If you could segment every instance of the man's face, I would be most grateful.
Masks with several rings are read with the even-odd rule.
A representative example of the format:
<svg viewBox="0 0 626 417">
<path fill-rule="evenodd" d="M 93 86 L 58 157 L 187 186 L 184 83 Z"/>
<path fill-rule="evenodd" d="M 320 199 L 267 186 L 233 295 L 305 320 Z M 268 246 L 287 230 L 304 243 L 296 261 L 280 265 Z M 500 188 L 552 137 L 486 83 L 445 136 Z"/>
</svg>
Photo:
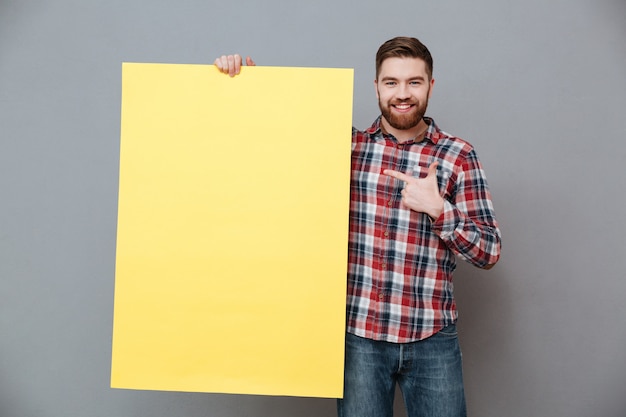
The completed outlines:
<svg viewBox="0 0 626 417">
<path fill-rule="evenodd" d="M 398 58 L 394 57 L 387 59 L 382 63 L 377 80 L 375 81 L 378 101 L 382 116 L 392 128 L 399 130 L 409 130 L 417 126 L 422 119 L 426 111 L 434 80 L 429 78 L 424 61 L 418 58 Z"/>
</svg>

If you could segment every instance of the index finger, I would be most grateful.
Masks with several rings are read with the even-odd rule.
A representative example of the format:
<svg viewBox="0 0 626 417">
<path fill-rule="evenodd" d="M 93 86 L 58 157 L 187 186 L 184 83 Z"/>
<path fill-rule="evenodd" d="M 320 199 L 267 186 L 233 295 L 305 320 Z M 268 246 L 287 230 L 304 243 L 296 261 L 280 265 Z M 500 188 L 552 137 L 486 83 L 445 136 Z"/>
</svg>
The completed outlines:
<svg viewBox="0 0 626 417">
<path fill-rule="evenodd" d="M 405 182 L 409 182 L 414 179 L 414 178 L 401 172 L 393 170 L 387 169 L 383 171 L 383 174 L 393 177 L 397 179 Z"/>
</svg>

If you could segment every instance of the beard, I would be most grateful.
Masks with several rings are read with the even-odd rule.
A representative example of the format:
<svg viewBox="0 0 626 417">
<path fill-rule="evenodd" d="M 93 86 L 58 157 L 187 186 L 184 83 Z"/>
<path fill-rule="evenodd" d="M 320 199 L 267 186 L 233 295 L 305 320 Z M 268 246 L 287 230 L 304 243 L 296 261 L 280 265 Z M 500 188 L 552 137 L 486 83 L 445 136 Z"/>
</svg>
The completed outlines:
<svg viewBox="0 0 626 417">
<path fill-rule="evenodd" d="M 379 98 L 379 107 L 383 117 L 393 128 L 400 130 L 408 130 L 418 125 L 424 116 L 428 103 L 427 99 L 423 104 L 418 101 L 414 103 L 408 100 L 402 101 L 397 101 L 393 103 L 390 101 L 385 104 L 383 104 Z M 403 114 L 394 114 L 391 109 L 392 104 L 395 105 L 403 103 L 414 104 L 414 106 L 409 113 Z"/>
</svg>

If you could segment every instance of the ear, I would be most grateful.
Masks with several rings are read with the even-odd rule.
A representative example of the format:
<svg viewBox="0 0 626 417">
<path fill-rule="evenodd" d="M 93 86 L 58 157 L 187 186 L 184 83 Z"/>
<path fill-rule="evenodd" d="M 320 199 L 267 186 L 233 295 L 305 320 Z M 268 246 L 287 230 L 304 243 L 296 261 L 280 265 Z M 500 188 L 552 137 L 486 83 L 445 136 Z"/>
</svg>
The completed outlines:
<svg viewBox="0 0 626 417">
<path fill-rule="evenodd" d="M 376 94 L 377 99 L 380 99 L 379 94 L 378 87 L 378 83 L 376 78 L 374 81 L 374 83 Z"/>
<path fill-rule="evenodd" d="M 435 79 L 433 78 L 432 77 L 429 83 L 430 84 L 429 88 L 428 99 L 430 99 L 432 95 L 433 90 L 435 82 Z"/>
</svg>

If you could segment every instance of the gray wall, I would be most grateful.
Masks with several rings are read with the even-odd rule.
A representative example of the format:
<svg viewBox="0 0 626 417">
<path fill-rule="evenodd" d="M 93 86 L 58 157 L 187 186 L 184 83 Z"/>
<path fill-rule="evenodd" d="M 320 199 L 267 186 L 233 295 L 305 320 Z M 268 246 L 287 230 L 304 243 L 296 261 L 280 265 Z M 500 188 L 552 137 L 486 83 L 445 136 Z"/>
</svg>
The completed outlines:
<svg viewBox="0 0 626 417">
<path fill-rule="evenodd" d="M 429 112 L 443 128 L 474 143 L 488 174 L 504 238 L 501 264 L 487 273 L 462 264 L 456 278 L 470 415 L 478 417 L 579 416 L 626 416 L 626 279 L 621 263 L 626 257 L 625 193 L 626 127 L 626 2 L 622 0 L 525 0 L 372 1 L 318 0 L 306 2 L 272 0 L 232 2 L 211 0 L 0 0 L 0 346 L 0 417 L 171 416 L 334 416 L 334 400 L 113 390 L 109 388 L 119 152 L 121 62 L 211 63 L 216 56 L 227 51 L 253 55 L 259 64 L 284 66 L 355 67 L 354 124 L 364 128 L 378 115 L 373 86 L 373 57 L 378 44 L 398 34 L 420 37 L 434 53 L 436 85 Z"/>
</svg>

